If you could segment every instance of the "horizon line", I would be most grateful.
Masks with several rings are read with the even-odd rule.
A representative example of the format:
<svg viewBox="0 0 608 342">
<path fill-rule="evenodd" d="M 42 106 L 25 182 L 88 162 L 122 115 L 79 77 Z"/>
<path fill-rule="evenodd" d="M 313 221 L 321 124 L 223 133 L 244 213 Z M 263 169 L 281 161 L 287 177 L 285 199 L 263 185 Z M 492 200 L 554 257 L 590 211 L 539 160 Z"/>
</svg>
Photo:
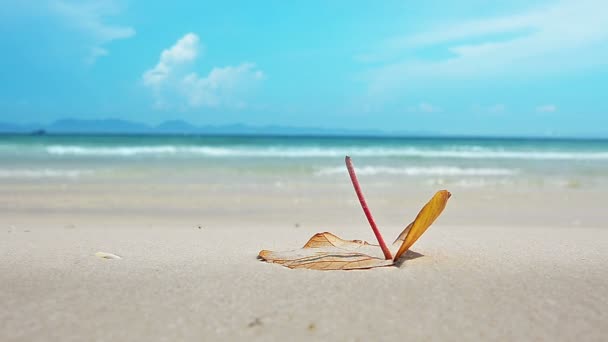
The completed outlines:
<svg viewBox="0 0 608 342">
<path fill-rule="evenodd" d="M 48 135 L 56 136 L 63 135 L 75 135 L 126 136 L 133 135 L 194 136 L 271 137 L 305 137 L 318 138 L 325 137 L 356 138 L 410 138 L 431 139 L 435 138 L 456 139 L 492 139 L 507 140 L 511 139 L 546 140 L 570 140 L 601 141 L 608 140 L 608 136 L 601 134 L 597 135 L 537 134 L 488 134 L 466 133 L 454 133 L 423 131 L 390 131 L 382 129 L 367 129 L 277 125 L 253 125 L 240 122 L 216 125 L 210 124 L 193 124 L 185 120 L 179 119 L 166 120 L 156 124 L 150 124 L 141 122 L 109 117 L 111 118 L 89 119 L 63 118 L 45 124 L 37 123 L 20 123 L 0 122 L 0 135 L 17 135 L 21 136 Z M 103 121 L 115 121 L 127 124 L 143 126 L 123 129 L 101 128 L 96 129 L 86 128 L 62 128 L 54 129 L 50 126 L 69 121 L 84 124 Z M 178 122 L 186 124 L 191 127 L 182 130 L 160 127 L 167 122 Z M 305 131 L 303 132 L 262 132 L 269 129 Z M 236 127 L 250 131 L 243 132 L 229 132 Z M 208 132 L 199 131 L 204 129 L 217 130 L 228 130 L 224 132 Z"/>
</svg>

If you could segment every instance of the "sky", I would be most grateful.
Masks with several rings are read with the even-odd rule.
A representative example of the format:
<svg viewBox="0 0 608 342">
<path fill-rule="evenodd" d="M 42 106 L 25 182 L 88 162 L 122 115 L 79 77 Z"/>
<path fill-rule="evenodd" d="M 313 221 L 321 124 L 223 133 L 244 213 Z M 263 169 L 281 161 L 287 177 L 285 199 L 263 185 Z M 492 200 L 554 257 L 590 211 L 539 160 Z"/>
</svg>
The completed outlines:
<svg viewBox="0 0 608 342">
<path fill-rule="evenodd" d="M 505 1 L 465 0 L 456 2 L 434 1 L 220 1 L 22 0 L 0 0 L 0 123 L 48 123 L 61 118 L 99 119 L 116 118 L 154 124 L 167 120 L 183 120 L 200 125 L 244 124 L 396 131 L 402 132 L 477 135 L 510 135 L 608 137 L 608 1 L 600 0 Z"/>
</svg>

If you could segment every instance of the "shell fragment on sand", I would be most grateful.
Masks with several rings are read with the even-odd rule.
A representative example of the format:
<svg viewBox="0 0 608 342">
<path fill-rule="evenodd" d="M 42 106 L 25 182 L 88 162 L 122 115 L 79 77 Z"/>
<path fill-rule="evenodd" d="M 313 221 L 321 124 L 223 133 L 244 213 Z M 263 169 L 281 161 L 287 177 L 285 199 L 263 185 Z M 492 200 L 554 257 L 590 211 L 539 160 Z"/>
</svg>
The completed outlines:
<svg viewBox="0 0 608 342">
<path fill-rule="evenodd" d="M 123 258 L 119 256 L 111 253 L 102 252 L 98 252 L 94 254 L 96 255 L 94 256 L 104 259 L 121 259 Z"/>
</svg>

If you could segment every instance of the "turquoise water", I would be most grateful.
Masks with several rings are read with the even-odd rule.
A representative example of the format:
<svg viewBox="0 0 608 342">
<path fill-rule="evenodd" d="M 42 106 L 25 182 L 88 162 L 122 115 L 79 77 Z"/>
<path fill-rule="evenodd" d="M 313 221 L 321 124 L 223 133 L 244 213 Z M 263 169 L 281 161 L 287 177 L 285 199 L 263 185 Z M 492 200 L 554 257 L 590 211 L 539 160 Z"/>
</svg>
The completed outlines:
<svg viewBox="0 0 608 342">
<path fill-rule="evenodd" d="M 22 136 L 0 135 L 0 180 L 7 181 L 25 179 L 91 179 L 97 177 L 121 177 L 136 173 L 141 177 L 156 174 L 188 179 L 189 175 L 266 177 L 292 175 L 328 179 L 344 174 L 343 157 L 350 154 L 355 161 L 359 174 L 372 178 L 396 177 L 431 183 L 451 183 L 466 186 L 479 186 L 544 183 L 570 187 L 581 187 L 602 184 L 608 181 L 608 140 L 574 140 L 439 138 L 268 137 L 219 136 L 213 137 L 191 136 L 90 136 L 84 135 Z"/>
</svg>

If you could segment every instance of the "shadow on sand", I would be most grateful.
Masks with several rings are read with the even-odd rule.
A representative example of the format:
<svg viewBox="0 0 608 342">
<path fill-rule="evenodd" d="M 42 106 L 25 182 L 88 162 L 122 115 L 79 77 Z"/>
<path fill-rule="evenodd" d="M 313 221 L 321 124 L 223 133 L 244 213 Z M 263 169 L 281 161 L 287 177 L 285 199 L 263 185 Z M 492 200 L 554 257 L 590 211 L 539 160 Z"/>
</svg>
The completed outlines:
<svg viewBox="0 0 608 342">
<path fill-rule="evenodd" d="M 402 264 L 407 261 L 410 260 L 416 259 L 424 256 L 423 254 L 408 250 L 405 254 L 400 257 L 395 263 L 394 266 L 401 268 Z"/>
</svg>

